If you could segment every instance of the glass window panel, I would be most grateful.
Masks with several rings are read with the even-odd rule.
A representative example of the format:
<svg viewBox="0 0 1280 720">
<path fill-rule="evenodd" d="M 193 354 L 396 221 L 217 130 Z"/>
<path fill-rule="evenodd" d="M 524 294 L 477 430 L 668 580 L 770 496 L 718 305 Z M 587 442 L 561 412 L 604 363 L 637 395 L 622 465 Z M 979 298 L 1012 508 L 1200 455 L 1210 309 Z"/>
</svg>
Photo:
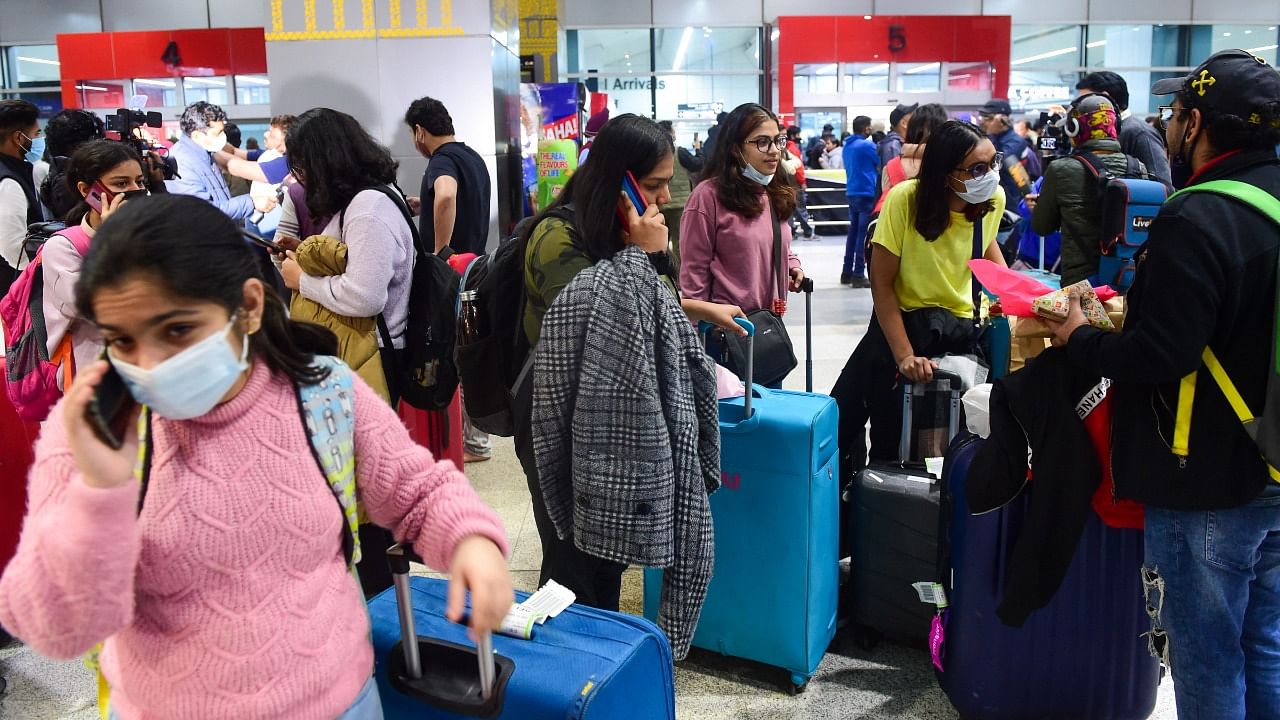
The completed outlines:
<svg viewBox="0 0 1280 720">
<path fill-rule="evenodd" d="M 7 61 L 10 77 L 4 78 L 7 82 L 0 83 L 14 87 L 24 87 L 36 85 L 57 85 L 61 79 L 56 45 L 31 45 L 27 46 L 12 46 L 6 49 Z"/>
<path fill-rule="evenodd" d="M 181 105 L 178 95 L 178 81 L 173 78 L 140 78 L 133 81 L 135 94 L 148 97 L 147 107 L 151 108 L 162 107 L 175 107 Z"/>
<path fill-rule="evenodd" d="M 804 75 L 795 75 L 793 79 L 793 89 L 795 93 L 809 93 L 809 77 Z"/>
<path fill-rule="evenodd" d="M 1010 104 L 1016 112 L 1037 112 L 1054 104 L 1065 105 L 1075 98 L 1076 92 L 1074 88 L 1079 76 L 1077 72 L 1033 71 L 1019 71 L 1015 69 L 1010 74 L 1009 96 Z"/>
<path fill-rule="evenodd" d="M 1080 60 L 1080 25 L 1012 25 L 1011 65 L 1014 70 L 1020 67 L 1076 67 Z"/>
<path fill-rule="evenodd" d="M 228 84 L 226 77 L 188 77 L 183 79 L 185 98 L 185 103 L 189 105 L 195 102 L 203 101 L 219 105 L 229 104 Z"/>
<path fill-rule="evenodd" d="M 853 63 L 845 66 L 846 70 L 844 81 L 844 92 L 889 92 L 889 63 Z"/>
<path fill-rule="evenodd" d="M 234 79 L 236 88 L 236 104 L 259 104 L 263 105 L 270 104 L 270 81 L 267 75 L 235 75 Z"/>
<path fill-rule="evenodd" d="M 24 100 L 37 106 L 39 110 L 40 126 L 44 127 L 45 121 L 63 109 L 61 93 L 57 91 L 50 92 L 24 92 L 7 94 L 7 98 Z"/>
<path fill-rule="evenodd" d="M 681 28 L 657 28 L 654 32 L 654 42 L 656 55 L 656 67 L 657 71 L 718 70 L 754 70 L 760 68 L 760 29 L 751 27 L 738 28 L 685 27 Z"/>
<path fill-rule="evenodd" d="M 585 72 L 648 74 L 650 70 L 650 30 L 646 28 L 628 29 L 583 29 L 569 32 L 576 33 L 578 53 L 576 58 L 570 58 L 570 72 Z"/>
<path fill-rule="evenodd" d="M 113 110 L 125 107 L 128 100 L 125 85 L 122 81 L 85 80 L 77 83 L 75 87 L 81 98 L 81 106 L 88 109 L 108 109 Z"/>
<path fill-rule="evenodd" d="M 1277 48 L 1280 42 L 1276 25 L 1213 25 L 1210 46 L 1210 54 L 1223 50 L 1240 48 L 1252 53 L 1274 66 L 1277 60 Z M 1195 59 L 1193 64 L 1198 65 L 1205 57 Z"/>
<path fill-rule="evenodd" d="M 660 119 L 673 119 L 678 117 L 680 104 L 715 103 L 727 110 L 734 108 L 743 103 L 760 102 L 760 77 L 752 75 L 697 75 L 658 76 L 658 82 L 656 115 Z M 706 120 L 704 125 L 709 126 L 714 121 Z"/>
<path fill-rule="evenodd" d="M 980 91 L 991 92 L 993 88 L 994 69 L 990 63 L 949 63 L 947 69 L 947 89 L 961 91 Z"/>
<path fill-rule="evenodd" d="M 920 64 L 899 64 L 897 74 L 897 91 L 905 93 L 938 92 L 940 88 L 941 76 L 941 64 L 937 62 Z"/>
</svg>

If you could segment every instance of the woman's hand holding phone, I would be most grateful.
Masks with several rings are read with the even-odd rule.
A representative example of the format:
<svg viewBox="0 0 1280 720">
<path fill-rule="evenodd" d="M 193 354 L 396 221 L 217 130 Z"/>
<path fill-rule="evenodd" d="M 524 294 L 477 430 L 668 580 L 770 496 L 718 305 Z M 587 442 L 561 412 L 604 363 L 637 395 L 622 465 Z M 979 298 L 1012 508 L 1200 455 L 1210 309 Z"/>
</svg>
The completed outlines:
<svg viewBox="0 0 1280 720">
<path fill-rule="evenodd" d="M 127 195 L 122 192 L 112 196 L 110 201 L 103 205 L 99 211 L 100 219 L 104 221 L 118 210 L 128 199 Z"/>
<path fill-rule="evenodd" d="M 116 451 L 97 437 L 87 418 L 89 406 L 99 385 L 110 370 L 107 360 L 99 360 L 77 374 L 74 381 L 63 402 L 63 419 L 73 456 L 86 484 L 95 488 L 112 489 L 133 481 L 133 470 L 137 459 L 139 442 L 137 425 L 138 407 L 134 406 L 125 429 L 122 446 Z"/>
<path fill-rule="evenodd" d="M 627 226 L 626 241 L 639 247 L 647 253 L 668 251 L 668 229 L 665 224 L 665 220 L 656 204 L 649 204 L 642 216 L 637 214 L 632 202 L 625 193 L 621 193 L 619 201 L 620 208 L 627 218 Z"/>
</svg>

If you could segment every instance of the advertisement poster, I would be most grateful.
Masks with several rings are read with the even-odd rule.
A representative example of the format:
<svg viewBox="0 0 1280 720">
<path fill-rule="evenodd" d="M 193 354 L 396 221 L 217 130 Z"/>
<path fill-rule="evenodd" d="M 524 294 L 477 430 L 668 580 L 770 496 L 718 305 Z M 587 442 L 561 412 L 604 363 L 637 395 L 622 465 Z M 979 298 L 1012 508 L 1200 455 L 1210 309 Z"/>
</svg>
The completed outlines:
<svg viewBox="0 0 1280 720">
<path fill-rule="evenodd" d="M 559 193 L 577 166 L 577 143 L 580 135 L 576 85 L 567 83 L 553 84 L 538 84 L 526 83 L 521 85 L 521 131 L 526 213 L 531 214 L 545 208 Z"/>
</svg>

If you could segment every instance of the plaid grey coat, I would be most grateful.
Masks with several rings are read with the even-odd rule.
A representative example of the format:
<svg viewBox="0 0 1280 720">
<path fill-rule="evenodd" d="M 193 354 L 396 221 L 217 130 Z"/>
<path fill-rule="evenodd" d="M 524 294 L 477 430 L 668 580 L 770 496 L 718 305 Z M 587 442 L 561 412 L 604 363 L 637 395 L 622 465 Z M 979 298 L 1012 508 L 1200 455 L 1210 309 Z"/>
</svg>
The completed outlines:
<svg viewBox="0 0 1280 720">
<path fill-rule="evenodd" d="M 560 538 L 573 537 L 577 547 L 592 555 L 619 562 L 665 568 L 659 621 L 678 660 L 687 654 L 713 569 L 714 537 L 708 495 L 720 486 L 719 428 L 714 371 L 677 299 L 655 272 L 644 252 L 632 246 L 584 271 L 565 287 L 545 316 L 534 358 L 532 431 L 540 484 L 551 519 Z"/>
</svg>

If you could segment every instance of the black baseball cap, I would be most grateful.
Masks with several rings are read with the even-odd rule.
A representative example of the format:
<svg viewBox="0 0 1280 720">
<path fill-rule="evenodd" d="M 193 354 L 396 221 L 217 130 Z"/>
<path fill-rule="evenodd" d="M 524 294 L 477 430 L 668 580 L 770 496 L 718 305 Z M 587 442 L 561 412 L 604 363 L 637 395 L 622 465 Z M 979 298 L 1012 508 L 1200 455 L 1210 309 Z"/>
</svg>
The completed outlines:
<svg viewBox="0 0 1280 720">
<path fill-rule="evenodd" d="M 981 113 L 993 115 L 1012 115 L 1012 110 L 1011 105 L 1007 99 L 999 98 L 993 98 L 983 105 L 980 111 Z"/>
<path fill-rule="evenodd" d="M 910 105 L 900 104 L 890 113 L 890 128 L 897 126 L 903 117 L 914 112 L 919 106 L 918 102 Z"/>
<path fill-rule="evenodd" d="M 1280 102 L 1280 74 L 1263 59 L 1243 50 L 1235 49 L 1215 53 L 1187 76 L 1163 79 L 1156 82 L 1151 89 L 1152 95 L 1166 95 L 1186 91 L 1191 97 L 1191 107 L 1204 107 L 1235 116 L 1255 124 L 1265 122 L 1259 111 L 1266 104 Z M 1278 118 L 1267 117 L 1265 121 L 1270 122 Z"/>
</svg>

